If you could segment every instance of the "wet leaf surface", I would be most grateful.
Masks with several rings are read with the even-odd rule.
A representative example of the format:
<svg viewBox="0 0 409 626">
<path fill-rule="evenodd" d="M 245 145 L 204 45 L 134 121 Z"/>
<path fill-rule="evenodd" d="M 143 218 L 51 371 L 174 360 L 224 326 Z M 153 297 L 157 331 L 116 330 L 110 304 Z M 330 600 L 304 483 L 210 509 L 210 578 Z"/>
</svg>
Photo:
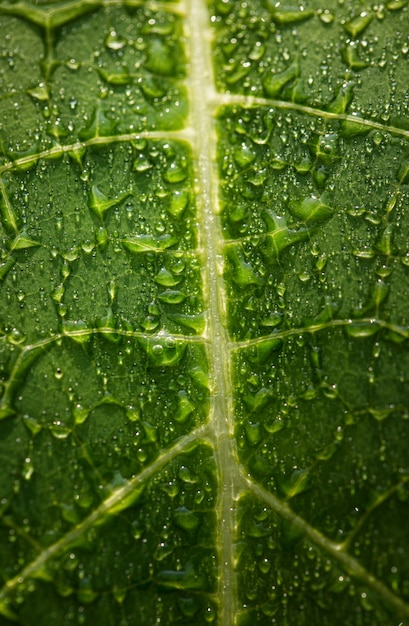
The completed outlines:
<svg viewBox="0 0 409 626">
<path fill-rule="evenodd" d="M 0 626 L 179 624 L 227 626 L 312 625 L 396 626 L 409 623 L 409 531 L 406 523 L 408 498 L 409 180 L 409 3 L 404 0 L 364 5 L 356 0 L 302 3 L 229 0 L 174 2 L 80 0 L 37 2 L 4 0 L 0 4 L 2 40 L 0 67 L 0 394 Z"/>
</svg>

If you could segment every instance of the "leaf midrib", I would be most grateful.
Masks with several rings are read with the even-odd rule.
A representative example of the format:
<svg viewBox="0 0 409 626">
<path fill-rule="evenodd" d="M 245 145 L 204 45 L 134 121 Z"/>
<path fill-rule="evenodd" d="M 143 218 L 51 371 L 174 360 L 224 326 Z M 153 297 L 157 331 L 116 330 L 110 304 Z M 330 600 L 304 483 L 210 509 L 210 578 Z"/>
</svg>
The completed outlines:
<svg viewBox="0 0 409 626">
<path fill-rule="evenodd" d="M 231 364 L 231 353 L 226 320 L 226 295 L 223 277 L 223 237 L 219 214 L 218 173 L 216 167 L 217 140 L 214 120 L 217 100 L 211 55 L 211 36 L 208 13 L 204 0 L 189 0 L 187 25 L 189 32 L 187 37 L 190 62 L 190 72 L 188 78 L 190 89 L 190 124 L 194 131 L 194 151 L 196 156 L 198 187 L 197 192 L 199 221 L 202 225 L 199 235 L 199 244 L 203 250 L 202 261 L 204 285 L 204 299 L 209 305 L 206 334 L 209 340 L 208 355 L 211 375 L 209 436 L 214 448 L 218 477 L 219 490 L 216 507 L 217 523 L 216 539 L 219 555 L 219 582 L 218 586 L 219 612 L 218 623 L 222 626 L 233 626 L 238 610 L 237 583 L 234 567 L 234 556 L 235 535 L 233 510 L 240 476 L 234 434 Z"/>
</svg>

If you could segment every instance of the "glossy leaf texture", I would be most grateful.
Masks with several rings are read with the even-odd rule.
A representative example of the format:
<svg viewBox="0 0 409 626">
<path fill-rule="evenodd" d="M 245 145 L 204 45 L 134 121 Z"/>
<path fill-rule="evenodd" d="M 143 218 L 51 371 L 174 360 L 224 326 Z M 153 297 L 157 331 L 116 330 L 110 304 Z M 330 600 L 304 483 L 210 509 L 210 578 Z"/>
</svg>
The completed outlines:
<svg viewBox="0 0 409 626">
<path fill-rule="evenodd" d="M 187 0 L 180 2 L 129 0 L 1 0 L 0 117 L 0 392 L 0 625 L 202 626 L 339 625 L 397 626 L 409 623 L 409 405 L 408 401 L 409 343 L 409 1 L 391 0 L 381 4 L 357 1 Z"/>
</svg>

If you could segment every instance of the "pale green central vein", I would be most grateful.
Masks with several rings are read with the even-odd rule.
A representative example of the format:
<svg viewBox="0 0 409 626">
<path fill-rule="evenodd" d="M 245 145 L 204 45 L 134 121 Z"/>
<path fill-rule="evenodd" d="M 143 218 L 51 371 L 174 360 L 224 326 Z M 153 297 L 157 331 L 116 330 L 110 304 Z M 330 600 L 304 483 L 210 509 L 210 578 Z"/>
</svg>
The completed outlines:
<svg viewBox="0 0 409 626">
<path fill-rule="evenodd" d="M 203 261 L 205 298 L 209 304 L 207 334 L 210 344 L 208 352 L 212 375 L 211 419 L 209 429 L 209 436 L 215 449 L 219 483 L 219 494 L 217 504 L 218 529 L 216 538 L 219 551 L 219 626 L 233 626 L 237 612 L 237 592 L 234 568 L 234 520 L 232 514 L 235 491 L 237 467 L 232 418 L 233 408 L 231 389 L 230 354 L 227 330 L 224 325 L 225 311 L 224 303 L 225 299 L 221 256 L 223 245 L 221 226 L 218 217 L 216 155 L 216 141 L 213 117 L 216 97 L 210 51 L 211 41 L 205 0 L 189 0 L 188 23 L 190 48 L 188 56 L 191 60 L 189 80 L 191 111 L 191 125 L 194 130 L 194 145 L 197 165 L 199 222 L 203 227 L 200 237 L 201 248 L 205 251 Z"/>
</svg>

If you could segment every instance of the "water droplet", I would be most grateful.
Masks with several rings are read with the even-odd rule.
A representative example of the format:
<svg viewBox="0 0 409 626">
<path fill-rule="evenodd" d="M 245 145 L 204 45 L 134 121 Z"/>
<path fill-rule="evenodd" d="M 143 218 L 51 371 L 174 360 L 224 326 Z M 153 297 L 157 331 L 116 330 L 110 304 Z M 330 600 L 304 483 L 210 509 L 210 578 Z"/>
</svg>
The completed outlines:
<svg viewBox="0 0 409 626">
<path fill-rule="evenodd" d="M 215 608 L 210 606 L 206 608 L 205 619 L 207 623 L 213 623 L 216 621 L 217 615 Z"/>
<path fill-rule="evenodd" d="M 369 259 L 374 258 L 375 256 L 375 250 L 371 248 L 367 247 L 366 248 L 358 249 L 353 249 L 352 254 L 358 258 Z"/>
<path fill-rule="evenodd" d="M 70 249 L 65 251 L 60 255 L 64 258 L 64 263 L 61 269 L 61 275 L 65 280 L 71 273 L 71 267 L 68 265 L 78 259 L 79 255 L 79 249 L 76 245 Z"/>
<path fill-rule="evenodd" d="M 174 420 L 179 423 L 186 423 L 189 419 L 195 409 L 194 405 L 189 400 L 185 391 L 180 391 L 178 394 L 178 407 L 174 415 Z"/>
<path fill-rule="evenodd" d="M 384 230 L 380 237 L 378 239 L 375 245 L 376 249 L 382 254 L 389 256 L 392 254 L 392 241 L 394 225 L 391 222 Z"/>
<path fill-rule="evenodd" d="M 76 425 L 81 424 L 86 420 L 92 410 L 84 408 L 81 404 L 77 404 L 74 408 L 73 411 L 73 415 L 75 423 Z"/>
<path fill-rule="evenodd" d="M 120 203 L 128 194 L 124 194 L 118 198 L 110 199 L 105 194 L 100 191 L 98 187 L 94 184 L 91 189 L 88 200 L 88 205 L 90 209 L 99 219 L 103 220 L 105 214 L 107 210 L 116 205 Z"/>
<path fill-rule="evenodd" d="M 306 224 L 312 224 L 317 222 L 324 221 L 332 217 L 334 210 L 319 198 L 313 196 L 301 199 L 300 201 L 293 201 L 289 203 L 289 209 L 292 215 L 303 221 Z"/>
<path fill-rule="evenodd" d="M 293 81 L 298 77 L 299 73 L 299 66 L 297 62 L 294 62 L 284 71 L 280 73 L 271 73 L 266 76 L 262 81 L 262 85 L 265 93 L 267 97 L 274 98 L 278 97 L 285 86 L 289 83 Z"/>
<path fill-rule="evenodd" d="M 354 322 L 346 326 L 345 329 L 348 335 L 355 338 L 365 338 L 373 335 L 380 330 L 380 326 L 375 320 L 371 322 Z"/>
<path fill-rule="evenodd" d="M 281 349 L 282 344 L 282 340 L 277 338 L 270 338 L 260 342 L 256 344 L 255 351 L 251 357 L 252 362 L 260 364 L 264 363 L 268 360 L 272 353 L 277 351 Z"/>
<path fill-rule="evenodd" d="M 193 330 L 195 332 L 199 334 L 203 333 L 206 323 L 206 318 L 204 313 L 200 313 L 196 315 L 172 314 L 168 314 L 169 319 L 189 330 Z"/>
<path fill-rule="evenodd" d="M 50 96 L 48 88 L 46 84 L 42 82 L 40 82 L 37 86 L 31 89 L 29 89 L 27 93 L 31 96 L 36 100 L 40 102 L 44 102 L 49 100 Z"/>
<path fill-rule="evenodd" d="M 125 47 L 127 41 L 120 36 L 119 36 L 115 30 L 111 30 L 107 36 L 105 40 L 105 46 L 111 50 L 117 51 L 120 50 Z"/>
<path fill-rule="evenodd" d="M 53 436 L 57 439 L 58 439 L 62 440 L 67 438 L 71 432 L 71 429 L 62 422 L 59 420 L 54 420 L 50 426 L 49 427 L 50 430 Z"/>
<path fill-rule="evenodd" d="M 240 247 L 231 245 L 227 249 L 227 255 L 230 268 L 229 268 L 233 282 L 240 287 L 244 288 L 253 285 L 260 285 L 262 282 L 260 277 L 256 273 L 250 263 L 246 262 Z"/>
<path fill-rule="evenodd" d="M 79 580 L 79 587 L 77 590 L 77 598 L 81 603 L 88 604 L 94 601 L 98 595 L 98 593 L 92 589 L 92 583 L 90 578 L 84 576 L 84 577 Z"/>
<path fill-rule="evenodd" d="M 79 343 L 83 343 L 88 341 L 92 333 L 91 329 L 89 329 L 86 323 L 82 320 L 75 321 L 71 320 L 64 320 L 62 326 L 64 334 L 70 337 L 75 341 Z"/>
<path fill-rule="evenodd" d="M 281 3 L 274 0 L 266 0 L 266 4 L 272 16 L 272 20 L 278 24 L 283 25 L 292 24 L 304 21 L 311 18 L 315 15 L 315 11 L 311 9 L 305 10 L 303 6 L 298 10 L 291 7 L 287 8 L 279 6 Z"/>
<path fill-rule="evenodd" d="M 362 34 L 372 20 L 375 14 L 364 11 L 362 11 L 359 15 L 350 20 L 343 25 L 345 30 L 351 37 L 355 38 Z"/>
<path fill-rule="evenodd" d="M 158 294 L 158 299 L 162 302 L 169 304 L 179 304 L 185 301 L 187 296 L 182 291 L 168 289 Z"/>
<path fill-rule="evenodd" d="M 362 60 L 359 56 L 358 50 L 354 42 L 351 41 L 346 47 L 342 49 L 341 54 L 343 61 L 353 70 L 358 71 L 367 68 L 369 64 L 368 62 Z M 348 123 L 345 121 L 344 126 Z"/>
<path fill-rule="evenodd" d="M 180 507 L 182 508 L 177 509 L 174 515 L 174 520 L 177 526 L 178 526 L 184 530 L 189 531 L 195 530 L 199 524 L 199 518 L 195 514 L 184 507 Z"/>
<path fill-rule="evenodd" d="M 189 199 L 189 192 L 186 190 L 177 190 L 173 192 L 170 198 L 170 203 L 168 207 L 168 211 L 171 215 L 177 219 L 181 218 L 185 210 L 188 205 Z"/>
<path fill-rule="evenodd" d="M 144 172 L 152 168 L 152 164 L 148 159 L 143 153 L 141 153 L 134 159 L 133 166 L 134 171 L 140 172 Z"/>
<path fill-rule="evenodd" d="M 156 366 L 165 367 L 170 367 L 176 365 L 182 357 L 186 348 L 186 343 L 179 341 L 175 341 L 169 347 L 166 343 L 166 337 L 159 336 L 147 338 L 142 337 L 138 338 L 138 343 L 142 346 L 146 353 L 151 364 Z"/>
<path fill-rule="evenodd" d="M 197 598 L 193 597 L 185 598 L 187 597 L 178 597 L 178 606 L 183 616 L 190 620 L 196 616 L 199 611 L 201 607 L 201 603 Z"/>
<path fill-rule="evenodd" d="M 106 247 L 108 243 L 108 238 L 109 238 L 107 229 L 105 227 L 101 226 L 98 230 L 96 236 L 96 238 L 97 244 L 100 249 L 100 250 L 104 250 Z"/>
<path fill-rule="evenodd" d="M 10 252 L 17 250 L 21 250 L 30 248 L 40 246 L 40 243 L 34 240 L 26 234 L 26 233 L 23 229 L 12 241 L 9 246 Z"/>
<path fill-rule="evenodd" d="M 310 487 L 309 482 L 309 471 L 305 469 L 295 469 L 290 476 L 280 483 L 280 487 L 288 499 L 297 495 L 306 491 Z"/>
<path fill-rule="evenodd" d="M 239 168 L 244 168 L 248 166 L 253 163 L 256 158 L 256 154 L 251 146 L 247 143 L 243 142 L 240 147 L 236 148 L 234 152 L 234 159 Z"/>
<path fill-rule="evenodd" d="M 170 287 L 176 286 L 182 279 L 182 277 L 176 277 L 166 268 L 161 268 L 158 273 L 154 278 L 155 282 L 163 286 Z"/>
<path fill-rule="evenodd" d="M 159 252 L 174 246 L 178 241 L 176 237 L 169 234 L 165 234 L 160 236 L 156 236 L 148 234 L 140 234 L 122 241 L 124 247 L 133 253 L 150 252 Z"/>
<path fill-rule="evenodd" d="M 84 141 L 100 137 L 109 137 L 115 135 L 117 121 L 108 118 L 102 110 L 98 108 L 94 112 L 88 125 L 83 128 L 79 133 L 79 138 Z"/>
<path fill-rule="evenodd" d="M 386 4 L 386 8 L 391 11 L 398 10 L 405 7 L 408 3 L 408 0 L 392 0 Z"/>
<path fill-rule="evenodd" d="M 147 461 L 148 457 L 147 451 L 141 448 L 140 447 L 137 451 L 136 455 L 138 460 L 140 463 L 144 463 Z"/>
<path fill-rule="evenodd" d="M 330 24 L 334 21 L 335 17 L 328 9 L 324 9 L 326 10 L 319 10 L 319 17 L 321 21 L 325 24 Z"/>
<path fill-rule="evenodd" d="M 368 411 L 377 421 L 382 421 L 384 420 L 392 414 L 394 410 L 394 407 L 388 407 L 384 409 L 381 409 L 369 408 Z"/>
<path fill-rule="evenodd" d="M 171 570 L 166 570 L 160 571 L 157 575 L 157 580 L 160 584 L 173 589 L 198 590 L 205 589 L 208 587 L 204 574 L 196 574 L 192 566 L 188 566 L 186 570 L 177 571 Z"/>
<path fill-rule="evenodd" d="M 198 483 L 198 480 L 196 476 L 191 472 L 189 468 L 183 465 L 179 469 L 178 473 L 178 477 L 185 483 L 190 484 L 194 484 Z"/>
<path fill-rule="evenodd" d="M 164 173 L 164 177 L 167 182 L 172 183 L 177 183 L 182 181 L 186 179 L 187 175 L 187 171 L 185 166 L 181 163 L 173 162 Z"/>
<path fill-rule="evenodd" d="M 23 472 L 22 472 L 24 480 L 30 480 L 31 477 L 34 471 L 34 467 L 31 458 L 27 457 L 24 461 Z"/>
<path fill-rule="evenodd" d="M 145 66 L 151 73 L 163 76 L 174 76 L 176 67 L 176 60 L 171 47 L 161 39 L 157 38 L 153 38 L 149 41 L 147 53 L 147 58 Z"/>
<path fill-rule="evenodd" d="M 244 426 L 246 436 L 248 441 L 250 445 L 254 446 L 261 442 L 262 436 L 261 426 L 259 422 L 255 423 L 246 422 Z"/>
</svg>

